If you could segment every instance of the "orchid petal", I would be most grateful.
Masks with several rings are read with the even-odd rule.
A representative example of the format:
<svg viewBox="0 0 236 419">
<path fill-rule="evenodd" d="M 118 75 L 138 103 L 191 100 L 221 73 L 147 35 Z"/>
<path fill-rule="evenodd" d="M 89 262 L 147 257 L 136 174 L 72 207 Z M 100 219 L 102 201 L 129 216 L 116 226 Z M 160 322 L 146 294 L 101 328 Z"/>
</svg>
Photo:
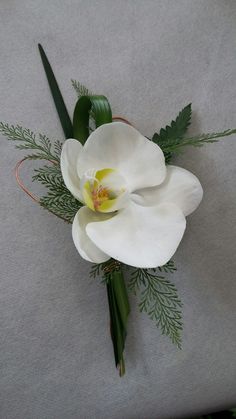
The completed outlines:
<svg viewBox="0 0 236 419">
<path fill-rule="evenodd" d="M 67 139 L 63 145 L 62 149 L 60 162 L 63 179 L 66 186 L 73 196 L 80 201 L 83 202 L 82 195 L 80 191 L 80 180 L 77 171 L 77 164 L 78 158 L 83 148 L 81 144 L 78 140 L 72 139 Z"/>
<path fill-rule="evenodd" d="M 102 214 L 98 214 L 92 211 L 88 208 L 84 206 L 84 207 L 80 208 L 75 216 L 72 227 L 72 235 L 74 243 L 76 247 L 82 258 L 88 261 L 95 263 L 102 263 L 110 259 L 110 257 L 102 251 L 91 241 L 86 232 L 86 227 L 88 223 L 95 222 L 99 223 L 100 220 L 105 220 L 109 217 Z"/>
<path fill-rule="evenodd" d="M 164 265 L 173 256 L 182 238 L 186 224 L 185 218 L 181 210 L 175 204 L 163 203 L 154 207 L 147 207 L 138 205 L 132 202 L 128 207 L 120 211 L 110 219 L 104 221 L 88 223 L 86 229 L 87 234 L 97 247 L 106 254 L 113 258 L 129 265 L 144 268 L 151 268 Z"/>
<path fill-rule="evenodd" d="M 166 202 L 172 203 L 179 207 L 183 212 L 185 216 L 189 215 L 197 208 L 201 201 L 203 196 L 203 189 L 197 177 L 189 171 L 177 166 L 167 166 L 167 174 L 163 183 L 159 187 L 146 188 L 138 191 L 131 196 L 137 204 L 151 206 Z"/>
<path fill-rule="evenodd" d="M 132 127 L 127 124 L 119 122 L 113 122 L 101 126 L 94 131 L 88 138 L 78 159 L 78 173 L 80 177 L 87 171 L 91 169 L 98 170 L 106 168 L 116 169 L 126 180 L 129 191 L 133 191 L 137 189 L 158 185 L 164 180 L 166 172 L 165 162 L 163 153 L 159 146 L 149 140 Z"/>
</svg>

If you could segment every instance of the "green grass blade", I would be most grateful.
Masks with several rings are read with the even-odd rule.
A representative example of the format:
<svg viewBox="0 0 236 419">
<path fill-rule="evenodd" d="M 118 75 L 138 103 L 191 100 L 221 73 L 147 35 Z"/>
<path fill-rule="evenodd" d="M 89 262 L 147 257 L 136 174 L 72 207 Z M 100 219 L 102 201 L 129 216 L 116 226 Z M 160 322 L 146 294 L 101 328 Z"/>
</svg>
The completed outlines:
<svg viewBox="0 0 236 419">
<path fill-rule="evenodd" d="M 119 367 L 120 376 L 123 376 L 125 373 L 125 366 L 123 354 L 127 332 L 127 323 L 130 310 L 129 302 L 126 288 L 122 272 L 121 270 L 111 272 L 109 276 L 109 280 L 107 283 L 107 289 L 109 308 L 110 313 L 111 331 L 111 335 L 113 344 L 115 359 L 116 366 Z"/>
<path fill-rule="evenodd" d="M 39 51 L 47 78 L 49 85 L 54 101 L 58 114 L 64 133 L 66 138 L 69 138 L 73 136 L 73 130 L 72 123 L 71 121 L 65 104 L 57 82 L 49 62 L 43 48 L 39 43 L 38 45 Z"/>
</svg>

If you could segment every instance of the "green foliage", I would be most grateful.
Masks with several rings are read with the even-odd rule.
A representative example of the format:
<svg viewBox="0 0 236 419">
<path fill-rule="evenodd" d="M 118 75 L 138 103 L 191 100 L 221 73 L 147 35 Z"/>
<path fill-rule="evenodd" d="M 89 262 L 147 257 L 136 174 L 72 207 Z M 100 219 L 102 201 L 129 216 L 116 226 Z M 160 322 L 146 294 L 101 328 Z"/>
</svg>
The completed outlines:
<svg viewBox="0 0 236 419">
<path fill-rule="evenodd" d="M 122 269 L 123 265 L 119 262 L 111 258 L 106 262 L 98 264 L 93 264 L 90 273 L 90 277 L 94 279 L 98 276 L 102 278 L 102 283 L 106 284 L 108 298 L 110 317 L 110 326 L 115 358 L 116 366 L 119 367 L 120 376 L 124 375 L 125 371 L 125 365 L 123 355 L 127 331 L 127 323 L 130 310 L 129 301 Z"/>
<path fill-rule="evenodd" d="M 56 79 L 50 64 L 43 48 L 39 43 L 38 46 L 42 62 L 51 92 L 55 105 L 61 124 L 63 130 L 66 138 L 71 138 L 73 133 L 73 129 L 72 125 L 66 106 L 60 90 Z"/>
<path fill-rule="evenodd" d="M 180 112 L 175 121 L 172 121 L 171 124 L 164 129 L 161 129 L 159 134 L 155 133 L 153 136 L 152 141 L 159 145 L 162 150 L 164 154 L 167 165 L 172 160 L 173 154 L 177 153 L 182 152 L 184 147 L 190 146 L 197 147 L 201 147 L 206 144 L 213 143 L 217 142 L 219 138 L 222 138 L 231 135 L 236 134 L 236 129 L 229 129 L 222 132 L 202 134 L 187 138 L 183 138 L 190 124 L 191 118 L 191 104 L 189 104 Z"/>
<path fill-rule="evenodd" d="M 92 264 L 92 266 L 90 272 L 90 278 L 95 279 L 100 276 L 102 284 L 103 283 L 108 283 L 110 278 L 110 276 L 114 271 L 119 270 L 122 265 L 122 264 L 111 258 L 107 261 L 103 263 L 97 264 Z"/>
<path fill-rule="evenodd" d="M 33 177 L 33 181 L 36 180 L 46 187 L 48 191 L 47 195 L 40 198 L 40 203 L 43 207 L 52 212 L 59 217 L 63 218 L 66 222 L 72 223 L 74 217 L 78 210 L 81 206 L 80 202 L 76 200 L 66 187 L 63 180 L 59 163 L 51 166 L 45 165 L 39 169 L 35 169 L 35 174 Z"/>
<path fill-rule="evenodd" d="M 9 139 L 17 143 L 16 148 L 23 150 L 34 150 L 33 154 L 29 154 L 26 158 L 35 160 L 38 159 L 46 160 L 55 163 L 50 165 L 45 165 L 38 169 L 35 169 L 35 174 L 32 179 L 38 181 L 45 186 L 48 191 L 47 195 L 41 197 L 40 204 L 46 209 L 68 222 L 72 222 L 75 215 L 81 205 L 72 195 L 66 187 L 63 180 L 60 168 L 60 158 L 62 143 L 59 141 L 55 141 L 54 144 L 44 135 L 40 134 L 36 135 L 30 130 L 22 127 L 18 125 L 16 126 L 11 125 L 0 122 L 0 132 Z"/>
<path fill-rule="evenodd" d="M 191 121 L 191 116 L 192 112 L 191 107 L 191 103 L 184 108 L 182 110 L 174 121 L 171 122 L 170 126 L 166 126 L 165 129 L 161 129 L 159 134 L 155 133 L 152 139 L 152 141 L 158 144 L 163 151 L 166 159 L 167 164 L 171 160 L 172 154 L 166 147 L 174 142 L 181 140 L 185 134 Z"/>
<path fill-rule="evenodd" d="M 103 262 L 105 263 L 96 264 L 92 264 L 92 266 L 89 274 L 90 278 L 95 279 L 98 277 L 100 277 L 101 278 L 101 282 L 104 283 L 108 282 L 109 278 L 104 271 L 104 268 L 107 266 L 107 262 Z"/>
<path fill-rule="evenodd" d="M 175 261 L 171 260 L 164 265 L 160 267 L 153 269 L 154 272 L 156 272 L 157 268 L 160 272 L 169 273 L 173 273 L 178 269 L 175 266 L 174 262 Z"/>
<path fill-rule="evenodd" d="M 15 126 L 0 122 L 0 133 L 16 143 L 16 148 L 23 150 L 32 150 L 32 154 L 27 155 L 27 159 L 40 159 L 49 161 L 51 165 L 45 165 L 36 170 L 32 180 L 42 183 L 47 190 L 47 194 L 40 199 L 40 205 L 64 220 L 71 223 L 81 204 L 73 197 L 64 184 L 60 168 L 60 158 L 62 142 L 58 141 L 52 143 L 47 136 L 40 134 L 36 135 L 30 130 L 19 126 Z M 182 315 L 181 310 L 182 304 L 178 296 L 175 286 L 159 273 L 174 273 L 176 269 L 173 261 L 169 261 L 166 265 L 152 269 L 144 269 L 128 267 L 131 271 L 128 287 L 135 295 L 139 294 L 140 299 L 139 306 L 141 312 L 146 312 L 150 318 L 156 322 L 162 333 L 170 337 L 173 343 L 181 348 Z M 111 320 L 113 329 L 113 340 L 116 362 L 120 364 L 120 368 L 124 371 L 123 351 L 126 333 L 126 325 L 129 309 L 122 269 L 126 266 L 112 259 L 102 264 L 93 264 L 90 274 L 92 278 L 100 277 L 107 287 Z M 159 134 L 155 133 L 152 140 L 160 146 L 164 153 L 167 163 L 169 163 L 174 153 L 180 152 L 186 146 L 200 147 L 208 143 L 213 143 L 222 137 L 236 134 L 236 129 L 223 131 L 219 133 L 205 134 L 187 138 L 184 137 L 191 120 L 191 103 L 180 112 L 175 121 L 165 128 L 160 130 Z M 88 123 L 92 116 L 97 126 L 111 120 L 111 112 L 109 104 L 106 98 L 93 96 L 92 98 L 82 98 L 84 106 L 75 113 L 75 119 L 78 124 L 78 138 L 81 137 L 81 124 L 85 127 L 84 142 L 89 134 Z M 92 95 L 88 89 L 77 81 L 71 81 L 79 97 Z M 125 316 L 124 326 L 120 324 L 120 315 L 124 310 Z M 125 309 L 122 305 L 123 301 L 127 302 Z M 120 282 L 116 283 L 118 277 Z"/>
<path fill-rule="evenodd" d="M 80 82 L 73 79 L 71 79 L 71 81 L 72 85 L 76 92 L 79 99 L 82 96 L 90 96 L 94 94 L 86 87 L 81 83 Z"/>
<path fill-rule="evenodd" d="M 78 139 L 83 145 L 87 139 L 90 134 L 90 130 L 89 123 L 91 115 L 91 110 L 93 110 L 93 118 L 96 128 L 102 125 L 107 123 L 112 122 L 112 113 L 110 105 L 106 97 L 101 95 L 99 96 L 84 96 L 78 99 L 74 110 L 73 119 L 73 138 Z"/>
<path fill-rule="evenodd" d="M 79 100 L 82 96 L 92 96 L 94 95 L 88 88 L 78 81 L 77 81 L 73 79 L 71 81 L 74 88 L 77 94 Z M 89 121 L 91 125 L 89 127 L 89 133 L 90 133 L 94 130 L 96 126 L 95 121 L 95 116 L 93 108 L 93 106 L 92 106 L 89 112 Z"/>
<path fill-rule="evenodd" d="M 160 327 L 162 334 L 169 336 L 174 344 L 181 348 L 182 315 L 181 310 L 182 304 L 178 296 L 176 288 L 170 281 L 157 274 L 155 269 L 148 269 L 132 268 L 131 277 L 128 286 L 129 290 L 134 292 L 135 296 L 138 292 L 140 299 L 139 307 L 141 312 L 146 312 L 151 319 L 155 321 L 157 326 Z"/>
<path fill-rule="evenodd" d="M 161 146 L 162 150 L 163 151 L 165 155 L 171 155 L 171 157 L 173 153 L 176 153 L 181 152 L 184 147 L 189 146 L 197 147 L 201 147 L 206 144 L 210 143 L 214 143 L 218 141 L 218 138 L 221 138 L 235 134 L 236 134 L 236 129 L 230 129 L 222 132 L 216 133 L 212 133 L 202 134 L 195 136 L 187 138 L 181 139 L 177 139 L 167 142 Z"/>
<path fill-rule="evenodd" d="M 0 122 L 0 133 L 5 136 L 10 140 L 17 142 L 15 147 L 22 150 L 34 150 L 34 153 L 27 156 L 27 158 L 32 159 L 38 159 L 51 160 L 57 162 L 60 160 L 61 144 L 58 140 L 55 143 L 53 147 L 50 140 L 44 135 L 40 134 L 39 133 L 37 137 L 31 130 L 22 127 L 18 125 L 14 126 L 6 123 Z"/>
<path fill-rule="evenodd" d="M 162 333 L 170 337 L 173 343 L 180 347 L 181 347 L 182 315 L 180 309 L 182 304 L 177 294 L 177 291 L 174 285 L 169 281 L 163 277 L 157 274 L 157 271 L 168 273 L 173 273 L 177 270 L 172 259 L 164 266 L 149 270 L 145 269 L 135 268 L 122 264 L 123 268 L 128 268 L 131 272 L 128 287 L 135 295 L 140 294 L 140 300 L 139 307 L 141 312 L 143 311 L 147 313 L 152 320 L 156 321 L 157 326 L 161 328 Z M 108 283 L 110 273 L 117 269 L 119 263 L 112 258 L 108 261 L 100 264 L 93 264 L 90 273 L 90 277 L 94 279 L 100 277 L 102 283 Z"/>
</svg>

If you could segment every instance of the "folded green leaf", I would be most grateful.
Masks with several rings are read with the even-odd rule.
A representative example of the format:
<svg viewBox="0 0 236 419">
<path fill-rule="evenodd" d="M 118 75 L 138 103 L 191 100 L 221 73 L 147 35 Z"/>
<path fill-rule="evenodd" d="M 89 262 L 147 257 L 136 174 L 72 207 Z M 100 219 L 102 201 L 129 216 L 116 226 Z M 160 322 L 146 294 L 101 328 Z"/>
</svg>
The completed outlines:
<svg viewBox="0 0 236 419">
<path fill-rule="evenodd" d="M 110 106 L 108 101 L 105 96 L 83 96 L 79 98 L 75 107 L 73 119 L 73 137 L 79 140 L 83 144 L 85 143 L 90 133 L 89 130 L 89 123 L 90 113 L 91 109 L 92 109 L 96 127 L 106 123 L 112 122 L 112 114 Z"/>
<path fill-rule="evenodd" d="M 66 138 L 68 138 L 72 137 L 73 133 L 73 129 L 71 121 L 65 104 L 57 82 L 53 72 L 50 64 L 44 51 L 42 46 L 39 43 L 38 46 L 42 61 L 47 78 L 49 85 L 54 101 L 63 130 Z"/>
</svg>

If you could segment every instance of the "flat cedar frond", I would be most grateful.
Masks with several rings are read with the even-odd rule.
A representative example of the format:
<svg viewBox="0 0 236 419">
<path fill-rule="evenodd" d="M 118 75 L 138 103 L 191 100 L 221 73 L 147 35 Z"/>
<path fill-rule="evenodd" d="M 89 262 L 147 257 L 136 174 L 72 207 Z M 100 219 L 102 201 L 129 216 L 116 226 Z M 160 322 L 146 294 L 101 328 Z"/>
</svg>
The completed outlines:
<svg viewBox="0 0 236 419">
<path fill-rule="evenodd" d="M 91 96 L 92 94 L 92 92 L 86 87 L 81 83 L 80 82 L 73 79 L 71 81 L 73 87 L 74 87 L 79 99 L 82 96 Z"/>
<path fill-rule="evenodd" d="M 160 327 L 162 333 L 170 337 L 173 343 L 177 345 L 180 349 L 181 345 L 182 317 L 181 308 L 182 304 L 178 296 L 175 286 L 168 280 L 163 277 L 158 275 L 154 269 L 147 269 L 133 268 L 128 286 L 129 290 L 134 292 L 135 296 L 138 293 L 140 297 L 139 307 L 141 312 L 146 312 L 151 319 L 155 321 L 157 326 Z"/>
<path fill-rule="evenodd" d="M 92 267 L 90 271 L 90 278 L 96 279 L 97 277 L 101 277 L 101 282 L 104 283 L 108 283 L 110 278 L 110 275 L 116 270 L 120 270 L 123 265 L 124 267 L 124 265 L 111 258 L 107 261 L 99 264 L 92 264 Z"/>
<path fill-rule="evenodd" d="M 55 142 L 55 146 L 53 147 L 51 142 L 47 136 L 41 134 L 35 135 L 30 129 L 24 128 L 19 125 L 14 126 L 6 123 L 0 122 L 0 133 L 5 136 L 9 140 L 17 142 L 16 148 L 23 150 L 32 150 L 36 152 L 27 156 L 28 158 L 35 159 L 42 159 L 55 161 L 59 162 L 60 155 L 59 150 L 62 144 L 58 141 Z"/>
<path fill-rule="evenodd" d="M 54 143 L 54 153 L 58 159 L 59 162 L 60 160 L 60 159 L 62 148 L 62 142 L 58 140 L 57 139 Z"/>
<path fill-rule="evenodd" d="M 33 177 L 33 181 L 36 180 L 43 184 L 48 190 L 48 194 L 40 198 L 40 204 L 45 208 L 51 211 L 55 214 L 63 218 L 70 223 L 72 223 L 74 217 L 78 210 L 81 206 L 80 202 L 76 200 L 66 187 L 63 180 L 59 163 L 54 165 L 48 166 L 46 165 L 38 169 L 35 169 L 35 174 Z"/>
</svg>

